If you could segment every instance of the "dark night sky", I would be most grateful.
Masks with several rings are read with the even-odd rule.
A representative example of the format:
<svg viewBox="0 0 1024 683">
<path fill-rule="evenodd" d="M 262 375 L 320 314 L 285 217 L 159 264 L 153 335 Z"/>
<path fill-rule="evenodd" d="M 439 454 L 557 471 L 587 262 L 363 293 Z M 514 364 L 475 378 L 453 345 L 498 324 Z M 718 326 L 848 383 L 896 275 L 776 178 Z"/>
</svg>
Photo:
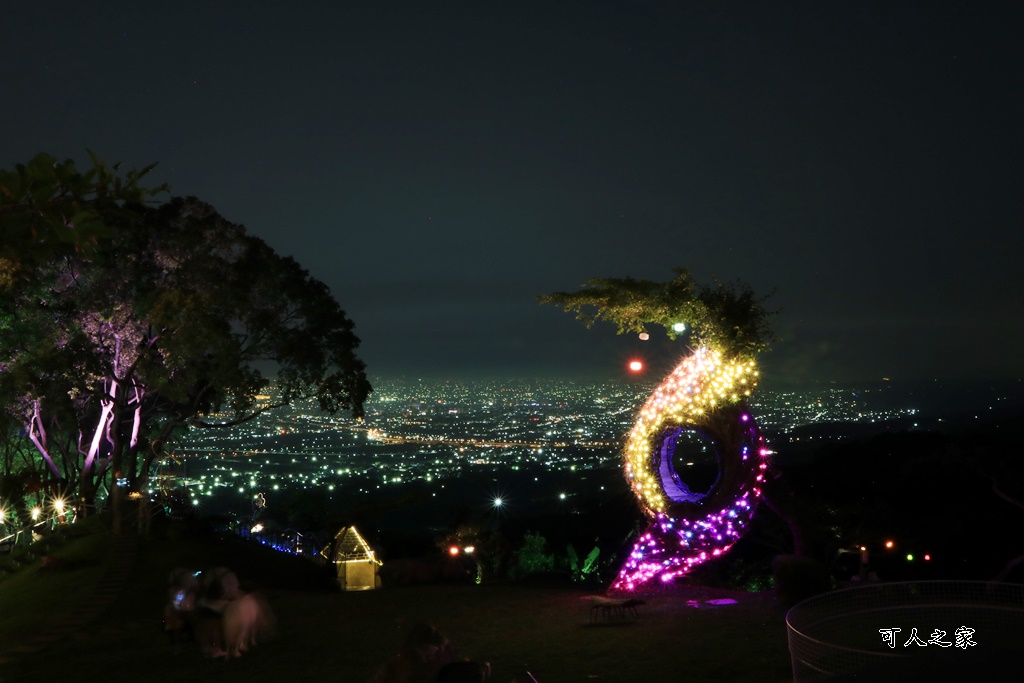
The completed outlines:
<svg viewBox="0 0 1024 683">
<path fill-rule="evenodd" d="M 1024 154 L 1024 3 L 992 2 L 369 2 L 107 2 L 8 2 L 0 28 L 0 165 L 8 169 L 40 152 L 83 160 L 87 148 L 131 168 L 159 161 L 153 180 L 209 202 L 328 284 L 357 325 L 371 376 L 618 373 L 626 354 L 645 351 L 655 367 L 675 360 L 684 346 L 616 337 L 610 325 L 586 331 L 567 314 L 535 303 L 535 294 L 577 288 L 586 278 L 610 276 L 668 279 L 674 266 L 689 267 L 700 281 L 741 279 L 772 297 L 780 340 L 763 361 L 767 381 L 1022 376 Z"/>
</svg>

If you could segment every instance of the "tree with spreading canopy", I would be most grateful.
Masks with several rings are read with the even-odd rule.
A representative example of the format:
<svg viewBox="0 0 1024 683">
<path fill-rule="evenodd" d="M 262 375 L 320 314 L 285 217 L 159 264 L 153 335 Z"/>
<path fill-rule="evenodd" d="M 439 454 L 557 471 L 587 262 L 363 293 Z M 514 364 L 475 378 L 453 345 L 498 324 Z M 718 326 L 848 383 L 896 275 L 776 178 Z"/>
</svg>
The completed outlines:
<svg viewBox="0 0 1024 683">
<path fill-rule="evenodd" d="M 37 451 L 53 488 L 76 497 L 84 512 L 93 504 L 102 484 L 107 481 L 116 525 L 123 494 L 142 494 L 153 462 L 161 457 L 172 435 L 189 426 L 211 428 L 237 424 L 270 409 L 312 398 L 328 414 L 349 409 L 358 418 L 371 388 L 355 351 L 359 343 L 353 325 L 326 287 L 302 268 L 195 198 L 174 198 L 156 207 L 144 201 L 161 191 L 138 188 L 147 170 L 122 175 L 93 158 L 93 168 L 80 174 L 73 164 L 42 155 L 0 178 L 0 404 Z M 274 402 L 257 402 L 273 374 L 276 378 Z"/>
<path fill-rule="evenodd" d="M 751 358 L 768 349 L 774 339 L 771 329 L 771 317 L 776 313 L 765 308 L 766 297 L 758 297 L 748 285 L 739 281 L 728 283 L 716 282 L 714 286 L 698 286 L 687 269 L 674 268 L 675 277 L 666 283 L 630 278 L 597 278 L 586 281 L 582 289 L 575 292 L 557 292 L 537 297 L 541 303 L 558 305 L 568 312 L 573 312 L 588 329 L 599 319 L 616 324 L 618 333 L 645 332 L 648 325 L 659 325 L 665 328 L 669 338 L 674 339 L 677 334 L 676 323 L 685 323 L 689 328 L 691 341 L 697 346 L 713 346 L 728 355 Z"/>
</svg>

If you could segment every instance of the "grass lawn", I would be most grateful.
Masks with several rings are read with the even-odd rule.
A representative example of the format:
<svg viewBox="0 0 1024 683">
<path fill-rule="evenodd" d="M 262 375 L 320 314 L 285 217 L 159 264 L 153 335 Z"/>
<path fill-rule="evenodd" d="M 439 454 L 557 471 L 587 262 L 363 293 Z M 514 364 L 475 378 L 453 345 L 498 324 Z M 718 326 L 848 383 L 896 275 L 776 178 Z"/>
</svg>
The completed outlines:
<svg viewBox="0 0 1024 683">
<path fill-rule="evenodd" d="M 0 679 L 6 683 L 29 680 L 146 682 L 215 680 L 222 683 L 270 680 L 323 680 L 362 683 L 398 649 L 410 625 L 425 620 L 447 635 L 461 655 L 491 662 L 494 682 L 506 683 L 526 668 L 542 683 L 666 681 L 791 681 L 783 610 L 769 594 L 754 594 L 680 586 L 662 594 L 648 595 L 636 619 L 592 625 L 586 593 L 568 588 L 533 588 L 503 585 L 449 585 L 392 587 L 374 591 L 340 593 L 321 571 L 307 562 L 229 538 L 178 536 L 142 538 L 135 573 L 118 598 L 95 622 L 41 652 L 12 658 L 0 667 Z M 162 631 L 161 616 L 168 571 L 177 566 L 200 569 L 227 565 L 236 571 L 244 587 L 259 589 L 277 616 L 277 636 L 235 660 L 208 660 L 189 642 L 176 656 Z M 0 636 L 6 642 L 72 610 L 99 577 L 98 564 L 83 561 L 49 573 L 30 567 L 0 582 Z M 100 539 L 91 545 L 65 550 L 95 558 L 107 547 Z M 711 607 L 705 600 L 726 597 L 734 598 L 738 604 Z M 687 601 L 699 601 L 700 607 L 688 606 Z"/>
<path fill-rule="evenodd" d="M 0 644 L 20 639 L 27 633 L 35 633 L 45 628 L 56 615 L 64 614 L 75 603 L 83 599 L 81 586 L 93 586 L 100 580 L 113 538 L 107 534 L 67 532 L 29 548 L 20 548 L 14 552 L 0 557 Z M 61 571 L 43 571 L 39 569 L 42 555 L 52 553 L 62 559 L 63 565 Z"/>
</svg>

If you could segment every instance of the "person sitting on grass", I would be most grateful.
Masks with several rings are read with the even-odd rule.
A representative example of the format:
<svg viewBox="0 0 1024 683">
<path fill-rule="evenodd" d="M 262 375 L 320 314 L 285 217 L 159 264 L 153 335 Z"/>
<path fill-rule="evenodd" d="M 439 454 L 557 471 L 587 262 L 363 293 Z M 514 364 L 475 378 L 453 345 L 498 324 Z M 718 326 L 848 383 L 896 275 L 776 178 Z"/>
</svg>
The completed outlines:
<svg viewBox="0 0 1024 683">
<path fill-rule="evenodd" d="M 404 644 L 396 654 L 369 679 L 368 683 L 476 683 L 489 677 L 490 667 L 487 663 L 471 662 L 458 658 L 450 641 L 432 625 L 420 622 L 414 625 L 410 630 Z"/>
</svg>

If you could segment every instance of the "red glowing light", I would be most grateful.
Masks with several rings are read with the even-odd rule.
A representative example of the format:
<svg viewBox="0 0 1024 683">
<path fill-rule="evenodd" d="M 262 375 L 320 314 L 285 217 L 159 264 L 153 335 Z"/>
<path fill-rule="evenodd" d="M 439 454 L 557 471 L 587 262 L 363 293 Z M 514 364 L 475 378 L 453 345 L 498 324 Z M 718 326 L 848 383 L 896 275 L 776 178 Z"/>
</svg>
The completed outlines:
<svg viewBox="0 0 1024 683">
<path fill-rule="evenodd" d="M 929 554 L 925 554 L 922 558 L 926 561 L 930 561 L 931 559 L 931 555 Z"/>
<path fill-rule="evenodd" d="M 887 540 L 885 544 L 886 549 L 890 549 L 894 547 L 894 542 L 891 540 Z"/>
<path fill-rule="evenodd" d="M 631 372 L 640 372 L 643 368 L 643 363 L 637 360 L 629 361 L 628 367 Z"/>
<path fill-rule="evenodd" d="M 451 556 L 455 556 L 459 554 L 460 550 L 459 547 L 455 546 L 450 546 L 448 550 L 448 551 Z"/>
</svg>

